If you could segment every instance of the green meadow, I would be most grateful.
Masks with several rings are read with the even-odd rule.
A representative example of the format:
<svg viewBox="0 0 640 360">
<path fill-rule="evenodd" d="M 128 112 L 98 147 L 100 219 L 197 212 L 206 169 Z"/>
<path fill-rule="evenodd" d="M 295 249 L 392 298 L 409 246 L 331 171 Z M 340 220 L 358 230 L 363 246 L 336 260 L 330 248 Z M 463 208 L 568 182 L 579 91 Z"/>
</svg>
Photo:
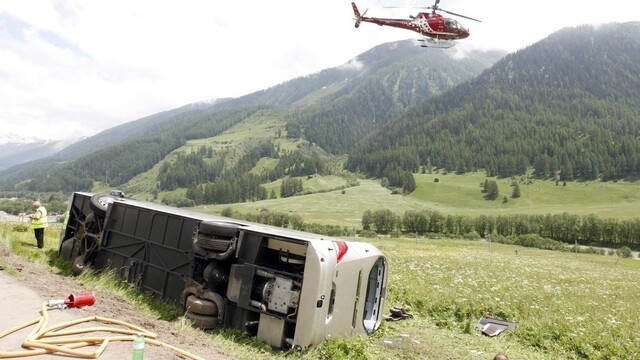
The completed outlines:
<svg viewBox="0 0 640 360">
<path fill-rule="evenodd" d="M 470 241 L 414 239 L 385 239 L 372 241 L 389 257 L 390 269 L 388 305 L 405 305 L 416 314 L 418 319 L 385 325 L 393 330 L 390 337 L 396 341 L 407 340 L 401 334 L 410 334 L 411 341 L 404 341 L 420 353 L 429 354 L 426 358 L 482 359 L 498 352 L 504 352 L 514 359 L 595 359 L 632 358 L 640 354 L 640 343 L 636 340 L 640 328 L 640 311 L 636 305 L 636 295 L 639 289 L 640 261 L 632 259 L 621 259 L 611 256 L 584 255 Z M 484 314 L 516 322 L 518 327 L 494 338 L 482 336 L 475 325 Z M 438 345 L 441 341 L 446 349 L 447 357 L 431 353 Z M 438 340 L 434 341 L 429 333 L 422 335 L 419 328 L 431 329 Z M 441 336 L 448 332 L 452 337 Z"/>
<path fill-rule="evenodd" d="M 598 181 L 557 183 L 555 181 L 518 178 L 522 197 L 511 199 L 513 179 L 490 179 L 497 182 L 500 194 L 498 199 L 492 201 L 484 200 L 480 185 L 486 178 L 482 172 L 461 175 L 451 174 L 415 174 L 417 189 L 409 195 L 393 194 L 391 190 L 382 187 L 378 180 L 358 179 L 358 186 L 348 187 L 346 179 L 337 175 L 302 178 L 304 190 L 312 193 L 305 195 L 244 203 L 199 206 L 194 210 L 218 214 L 227 207 L 241 213 L 256 212 L 262 209 L 300 215 L 307 222 L 344 226 L 357 229 L 361 228 L 362 213 L 367 210 L 388 209 L 401 216 L 406 210 L 434 210 L 447 214 L 457 214 L 475 216 L 482 214 L 495 216 L 507 214 L 557 214 L 566 213 L 578 215 L 594 214 L 602 218 L 630 219 L 639 217 L 640 211 L 640 182 L 602 182 Z M 265 185 L 269 192 L 273 187 L 278 194 L 281 180 Z"/>
</svg>

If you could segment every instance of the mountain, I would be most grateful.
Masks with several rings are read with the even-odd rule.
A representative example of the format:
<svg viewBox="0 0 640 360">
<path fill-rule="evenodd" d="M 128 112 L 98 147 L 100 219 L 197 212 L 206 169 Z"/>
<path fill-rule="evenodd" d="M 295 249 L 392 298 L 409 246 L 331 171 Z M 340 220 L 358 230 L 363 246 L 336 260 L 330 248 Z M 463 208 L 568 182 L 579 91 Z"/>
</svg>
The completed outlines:
<svg viewBox="0 0 640 360">
<path fill-rule="evenodd" d="M 414 41 L 408 40 L 381 45 L 360 55 L 344 65 L 285 82 L 273 87 L 234 99 L 223 99 L 211 104 L 195 104 L 145 118 L 113 128 L 74 145 L 50 158 L 4 171 L 0 173 L 0 185 L 12 190 L 13 185 L 28 179 L 34 179 L 28 186 L 33 190 L 60 189 L 67 191 L 91 188 L 93 181 L 105 178 L 106 173 L 114 185 L 122 184 L 138 174 L 147 171 L 174 150 L 191 140 L 215 136 L 259 114 L 279 117 L 280 121 L 287 124 L 287 130 L 331 152 L 340 153 L 350 148 L 370 133 L 410 107 L 455 85 L 471 79 L 503 56 L 504 52 L 494 51 L 490 52 L 472 51 L 463 57 L 454 57 L 454 52 L 431 52 L 416 46 Z M 335 139 L 328 138 L 325 134 L 335 134 Z"/>
<path fill-rule="evenodd" d="M 287 120 L 287 131 L 299 132 L 300 136 L 332 153 L 343 153 L 348 151 L 370 133 L 403 114 L 408 109 L 420 104 L 430 97 L 440 94 L 452 87 L 473 78 L 506 54 L 502 52 L 469 52 L 466 56 L 455 58 L 455 52 L 437 51 L 426 51 L 411 40 L 380 45 L 357 57 L 342 67 L 326 71 L 336 74 L 332 88 L 327 87 L 323 96 L 311 97 L 306 106 L 293 109 Z"/>
<path fill-rule="evenodd" d="M 154 133 L 181 121 L 181 120 L 199 115 L 203 113 L 225 101 L 225 99 L 215 101 L 195 103 L 155 114 L 108 129 L 85 140 L 76 143 L 55 154 L 52 158 L 57 161 L 64 161 L 73 160 L 83 156 L 118 144 L 125 141 L 143 136 L 149 133 Z"/>
<path fill-rule="evenodd" d="M 587 26 L 563 29 L 528 47 L 506 56 L 476 78 L 428 100 L 378 130 L 350 152 L 347 166 L 350 171 L 360 171 L 379 178 L 397 168 L 413 172 L 424 166 L 459 172 L 483 169 L 489 174 L 505 177 L 521 175 L 531 168 L 539 178 L 580 179 L 636 179 L 640 174 L 640 89 L 640 21 L 621 24 L 613 23 L 597 27 Z"/>
<path fill-rule="evenodd" d="M 19 164 L 29 162 L 40 158 L 47 157 L 59 152 L 65 148 L 82 139 L 70 139 L 59 141 L 44 140 L 34 137 L 23 137 L 9 133 L 7 134 L 0 134 L 0 171 Z"/>
<path fill-rule="evenodd" d="M 70 162 L 77 159 L 127 141 L 134 141 L 149 134 L 154 134 L 181 121 L 201 114 L 224 103 L 228 99 L 219 99 L 211 101 L 191 104 L 175 109 L 162 112 L 111 128 L 93 136 L 85 138 L 64 146 L 56 146 L 55 151 L 41 152 L 28 158 L 20 157 L 8 152 L 7 163 L 11 162 L 11 166 L 7 166 L 4 170 L 0 168 L 0 184 L 7 182 L 11 183 L 28 179 L 35 175 L 49 174 L 54 169 L 64 166 Z"/>
</svg>

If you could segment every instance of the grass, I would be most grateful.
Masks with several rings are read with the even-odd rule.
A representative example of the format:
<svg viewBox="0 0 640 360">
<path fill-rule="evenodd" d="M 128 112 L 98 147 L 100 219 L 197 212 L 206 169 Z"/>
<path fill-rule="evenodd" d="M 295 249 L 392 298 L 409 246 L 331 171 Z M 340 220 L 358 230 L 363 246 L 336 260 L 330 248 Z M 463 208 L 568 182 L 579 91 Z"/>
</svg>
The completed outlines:
<svg viewBox="0 0 640 360">
<path fill-rule="evenodd" d="M 240 359 L 284 359 L 293 357 L 300 359 L 488 359 L 499 352 L 505 352 L 513 359 L 577 359 L 634 358 L 640 351 L 636 336 L 640 331 L 640 309 L 636 305 L 637 290 L 640 283 L 640 261 L 607 256 L 557 252 L 477 241 L 416 238 L 378 238 L 365 240 L 374 244 L 387 256 L 390 271 L 385 311 L 394 305 L 401 305 L 414 314 L 414 319 L 383 323 L 380 330 L 370 337 L 342 338 L 331 339 L 318 347 L 302 353 L 276 351 L 235 330 L 212 331 L 208 335 L 230 354 Z M 63 275 L 69 273 L 56 260 L 58 223 L 46 232 L 44 252 L 32 246 L 32 232 L 17 232 L 12 224 L 2 223 L 0 227 L 0 242 L 17 254 Z M 192 331 L 176 313 L 108 275 L 83 274 L 82 280 L 87 286 L 120 294 L 160 318 L 173 319 L 177 331 Z M 517 328 L 491 338 L 482 335 L 474 325 L 485 313 L 516 322 Z"/>
<path fill-rule="evenodd" d="M 38 249 L 36 245 L 36 241 L 33 230 L 29 229 L 28 224 L 10 223 L 0 223 L 0 243 L 10 250 L 13 253 L 33 263 L 51 267 L 56 273 L 62 273 L 71 268 L 58 267 L 56 262 L 59 237 L 61 229 L 61 224 L 50 224 L 49 228 L 45 229 L 44 249 Z M 13 275 L 19 275 L 12 268 L 6 268 Z M 0 265 L 6 266 L 0 258 L 0 260 Z M 72 273 L 69 270 L 68 274 Z"/>
<path fill-rule="evenodd" d="M 389 190 L 382 187 L 375 180 L 360 180 L 360 186 L 345 189 L 344 194 L 339 190 L 285 198 L 282 198 L 246 203 L 198 206 L 193 210 L 212 213 L 221 213 L 223 209 L 230 207 L 242 213 L 254 212 L 264 208 L 274 211 L 300 215 L 307 222 L 354 227 L 359 228 L 363 211 L 368 209 L 389 208 L 399 212 L 405 209 L 421 208 L 421 203 L 410 198 L 397 195 L 391 195 Z M 324 184 L 328 190 L 346 185 L 346 181 L 338 177 L 317 177 L 310 179 L 303 178 L 303 185 L 306 190 L 312 180 L 316 189 L 320 189 L 320 179 L 325 179 Z M 279 193 L 280 182 L 269 183 Z M 267 187 L 268 191 L 272 187 Z"/>
<path fill-rule="evenodd" d="M 496 201 L 487 201 L 482 198 L 479 185 L 486 179 L 484 173 L 478 172 L 461 175 L 415 174 L 417 189 L 410 197 L 422 201 L 431 209 L 449 213 L 472 215 L 483 213 L 489 215 L 512 214 L 516 213 L 537 214 L 561 213 L 566 212 L 572 214 L 598 214 L 601 218 L 609 217 L 621 219 L 637 217 L 637 210 L 640 205 L 640 182 L 608 182 L 592 181 L 559 183 L 549 180 L 540 180 L 521 177 L 515 179 L 519 182 L 521 197 L 517 199 L 511 199 L 513 179 L 494 179 L 498 184 L 500 195 Z M 508 197 L 508 203 L 501 202 L 504 196 Z"/>
<path fill-rule="evenodd" d="M 362 213 L 366 210 L 388 209 L 401 216 L 406 210 L 435 210 L 445 214 L 457 214 L 475 216 L 482 214 L 493 216 L 509 214 L 559 214 L 566 213 L 579 215 L 594 214 L 601 218 L 629 219 L 638 217 L 637 209 L 640 205 L 640 182 L 571 182 L 564 186 L 560 183 L 557 187 L 553 181 L 527 180 L 520 185 L 522 196 L 517 199 L 511 199 L 511 179 L 497 179 L 500 195 L 498 200 L 488 201 L 483 199 L 480 184 L 485 178 L 483 173 L 472 173 L 463 175 L 415 174 L 417 190 L 409 195 L 394 195 L 389 189 L 383 188 L 377 180 L 359 179 L 359 185 L 341 190 L 331 190 L 346 185 L 346 180 L 337 176 L 302 178 L 304 189 L 318 192 L 313 194 L 245 203 L 210 205 L 195 207 L 197 211 L 220 214 L 226 207 L 242 213 L 254 212 L 264 208 L 274 211 L 301 215 L 306 222 L 345 226 L 357 229 L 361 228 Z M 279 193 L 280 181 L 265 185 L 269 191 L 273 188 Z M 506 193 L 509 198 L 507 203 L 503 203 L 502 198 Z"/>
<path fill-rule="evenodd" d="M 533 358 L 540 350 L 544 354 L 563 354 L 555 358 L 628 358 L 640 352 L 640 344 L 636 344 L 635 335 L 640 329 L 636 299 L 640 264 L 637 260 L 593 255 L 578 255 L 496 244 L 492 244 L 490 251 L 487 243 L 449 240 L 387 240 L 375 242 L 390 258 L 391 268 L 389 304 L 404 304 L 440 327 L 464 335 L 469 323 L 475 323 L 484 313 L 518 322 L 518 329 L 503 336 L 514 358 Z M 495 339 L 481 338 L 477 351 L 490 352 L 487 346 Z M 466 348 L 467 353 L 452 358 L 471 358 L 471 349 Z M 472 341 L 475 335 L 473 331 L 465 337 Z"/>
</svg>

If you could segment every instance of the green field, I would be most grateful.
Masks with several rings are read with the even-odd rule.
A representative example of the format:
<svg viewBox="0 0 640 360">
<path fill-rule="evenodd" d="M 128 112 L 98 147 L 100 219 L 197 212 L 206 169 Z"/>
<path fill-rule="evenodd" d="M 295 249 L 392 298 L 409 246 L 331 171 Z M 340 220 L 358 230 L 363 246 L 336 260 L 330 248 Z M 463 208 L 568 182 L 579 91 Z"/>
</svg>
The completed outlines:
<svg viewBox="0 0 640 360">
<path fill-rule="evenodd" d="M 521 198 L 511 199 L 513 179 L 492 179 L 498 183 L 500 195 L 496 201 L 485 201 L 480 195 L 480 185 L 486 178 L 484 173 L 470 173 L 463 175 L 448 174 L 444 176 L 437 174 L 415 174 L 418 189 L 409 196 L 428 202 L 429 208 L 447 213 L 466 214 L 472 215 L 479 214 L 493 215 L 518 213 L 535 214 L 553 214 L 566 212 L 572 214 L 595 214 L 599 216 L 622 219 L 637 217 L 640 206 L 640 182 L 602 182 L 598 181 L 557 183 L 551 180 L 540 180 L 521 177 L 515 179 L 520 184 Z M 503 196 L 509 199 L 503 204 Z M 439 182 L 434 182 L 437 177 Z"/>
<path fill-rule="evenodd" d="M 475 215 L 534 214 L 557 214 L 566 213 L 579 215 L 594 214 L 602 218 L 629 219 L 638 217 L 640 206 L 640 182 L 569 182 L 565 185 L 551 181 L 525 179 L 520 185 L 521 198 L 511 199 L 511 179 L 492 179 L 498 182 L 500 194 L 497 200 L 491 201 L 484 200 L 480 185 L 486 178 L 483 173 L 472 173 L 463 175 L 447 174 L 415 174 L 417 190 L 408 195 L 395 195 L 388 189 L 381 187 L 378 180 L 359 179 L 359 186 L 326 192 L 321 191 L 339 188 L 346 185 L 346 180 L 337 176 L 303 178 L 304 190 L 319 191 L 313 194 L 246 203 L 199 206 L 194 210 L 211 213 L 219 213 L 226 208 L 230 208 L 241 213 L 253 212 L 262 209 L 300 215 L 307 222 L 344 226 L 359 229 L 361 225 L 362 213 L 366 210 L 389 209 L 400 216 L 407 210 L 434 210 L 447 214 Z M 280 180 L 266 185 L 267 189 L 275 188 L 279 192 Z M 504 195 L 508 198 L 507 203 L 502 202 Z"/>
<path fill-rule="evenodd" d="M 386 324 L 392 331 L 387 335 L 394 341 L 403 343 L 402 349 L 388 353 L 388 348 L 378 342 L 377 346 L 391 356 L 404 357 L 412 347 L 416 353 L 429 354 L 428 358 L 477 359 L 490 358 L 477 353 L 494 354 L 502 350 L 515 359 L 586 358 L 592 359 L 613 358 L 632 358 L 640 353 L 640 345 L 635 337 L 640 329 L 636 296 L 639 283 L 640 264 L 638 260 L 592 255 L 579 255 L 480 242 L 444 240 L 410 239 L 398 240 L 384 239 L 373 241 L 389 258 L 390 269 L 388 305 L 403 305 L 414 311 L 418 319 Z M 494 338 L 482 337 L 473 325 L 486 314 L 517 322 L 517 329 Z M 435 349 L 446 349 L 447 358 L 433 353 Z M 407 339 L 401 334 L 410 334 Z"/>
</svg>

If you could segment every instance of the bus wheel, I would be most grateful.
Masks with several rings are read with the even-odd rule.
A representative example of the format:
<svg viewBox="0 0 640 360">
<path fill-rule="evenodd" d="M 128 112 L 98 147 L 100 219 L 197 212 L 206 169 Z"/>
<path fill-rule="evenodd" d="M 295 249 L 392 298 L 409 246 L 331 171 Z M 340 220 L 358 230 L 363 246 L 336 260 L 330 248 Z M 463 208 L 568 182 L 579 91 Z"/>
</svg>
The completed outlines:
<svg viewBox="0 0 640 360">
<path fill-rule="evenodd" d="M 212 316 L 196 314 L 186 310 L 184 317 L 189 320 L 194 327 L 202 329 L 212 329 L 218 327 L 219 321 L 216 316 Z"/>
<path fill-rule="evenodd" d="M 79 275 L 83 273 L 84 271 L 86 266 L 84 262 L 84 256 L 78 256 L 73 260 L 72 267 L 72 271 L 75 275 Z"/>
<path fill-rule="evenodd" d="M 199 227 L 199 231 L 201 234 L 212 235 L 223 237 L 235 237 L 237 233 L 239 227 L 237 224 L 221 222 L 217 221 L 205 221 L 200 223 Z"/>
<path fill-rule="evenodd" d="M 114 198 L 109 195 L 100 194 L 96 194 L 91 197 L 90 205 L 91 209 L 98 215 L 104 217 L 108 208 L 108 204 L 113 202 Z"/>
<path fill-rule="evenodd" d="M 187 297 L 185 306 L 186 310 L 192 313 L 200 315 L 217 316 L 218 314 L 218 308 L 216 304 L 212 301 L 204 299 L 199 298 L 194 295 L 191 295 Z"/>
</svg>

